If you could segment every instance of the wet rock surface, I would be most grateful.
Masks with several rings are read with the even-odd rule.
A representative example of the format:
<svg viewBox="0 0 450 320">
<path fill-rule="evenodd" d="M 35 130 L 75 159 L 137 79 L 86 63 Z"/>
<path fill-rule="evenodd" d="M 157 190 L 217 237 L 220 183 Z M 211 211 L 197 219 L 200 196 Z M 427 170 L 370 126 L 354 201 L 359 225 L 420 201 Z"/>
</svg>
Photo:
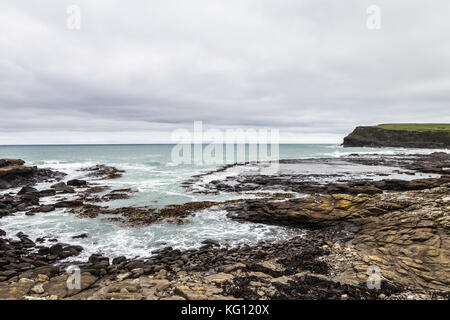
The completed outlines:
<svg viewBox="0 0 450 320">
<path fill-rule="evenodd" d="M 99 179 L 113 179 L 121 177 L 122 175 L 125 171 L 121 170 L 118 169 L 114 167 L 101 164 L 85 168 L 79 170 L 87 173 L 87 177 L 91 177 Z"/>
<path fill-rule="evenodd" d="M 362 195 L 355 196 L 346 194 L 319 195 L 280 202 L 270 202 L 254 200 L 241 203 L 229 208 L 229 217 L 241 221 L 261 222 L 271 224 L 291 225 L 316 230 L 333 226 L 346 233 L 339 240 L 345 241 L 361 254 L 361 258 L 353 262 L 353 269 L 363 272 L 371 265 L 378 266 L 383 276 L 391 282 L 407 287 L 427 289 L 448 290 L 450 283 L 448 275 L 450 274 L 450 239 L 449 235 L 450 207 L 450 183 L 440 187 L 419 191 L 385 194 L 372 196 Z M 359 278 L 366 278 L 365 274 L 357 273 Z"/>
<path fill-rule="evenodd" d="M 229 247 L 213 239 L 205 240 L 200 248 L 182 251 L 168 247 L 151 252 L 145 257 L 131 259 L 126 257 L 106 257 L 100 254 L 92 254 L 87 261 L 76 261 L 83 247 L 60 243 L 56 239 L 40 238 L 33 240 L 23 233 L 12 236 L 0 229 L 0 299 L 152 299 L 189 299 L 416 299 L 449 299 L 450 282 L 449 241 L 450 182 L 448 173 L 449 159 L 447 154 L 438 153 L 427 156 L 365 157 L 354 155 L 345 159 L 347 163 L 393 167 L 409 174 L 430 172 L 439 176 L 433 178 L 405 180 L 382 179 L 353 181 L 342 174 L 339 183 L 318 184 L 313 175 L 279 176 L 238 176 L 239 183 L 230 188 L 231 184 L 209 183 L 210 192 L 259 190 L 263 199 L 244 199 L 221 202 L 204 201 L 170 206 L 160 209 L 145 207 L 137 208 L 131 207 L 112 209 L 95 204 L 133 195 L 130 189 L 112 190 L 108 187 L 81 180 L 59 184 L 50 190 L 39 190 L 28 184 L 15 194 L 0 195 L 0 213 L 13 214 L 19 210 L 32 214 L 43 214 L 56 208 L 63 208 L 83 218 L 114 215 L 118 218 L 107 218 L 132 226 L 163 222 L 186 223 L 186 218 L 199 210 L 217 205 L 228 212 L 228 217 L 237 221 L 282 225 L 303 230 L 305 235 L 273 243 L 263 241 L 251 246 Z M 71 290 L 67 285 L 68 276 L 66 269 L 70 266 L 78 266 L 81 272 L 81 288 Z M 109 178 L 121 172 L 105 166 L 96 166 L 85 172 L 96 179 Z M 373 274 L 368 271 L 374 268 L 379 271 L 380 289 L 368 288 L 367 281 Z M 40 205 L 39 198 L 56 195 L 60 197 L 54 204 Z M 265 193 L 275 186 L 286 193 Z M 78 234 L 73 239 L 90 237 L 86 234 Z M 294 197 L 289 192 L 302 193 L 302 197 Z M 286 160 L 286 163 L 296 163 L 303 160 Z M 69 186 L 75 191 L 66 193 Z"/>
<path fill-rule="evenodd" d="M 0 281 L 2 282 L 14 279 L 21 275 L 31 275 L 34 273 L 40 273 L 49 275 L 53 275 L 59 273 L 59 268 L 54 265 L 59 261 L 70 257 L 79 255 L 83 248 L 78 246 L 61 243 L 57 243 L 50 246 L 39 245 L 40 239 L 32 240 L 26 235 L 20 232 L 15 235 L 17 239 L 6 238 L 6 232 L 0 232 Z"/>
<path fill-rule="evenodd" d="M 435 187 L 450 182 L 450 155 L 442 152 L 437 152 L 430 155 L 398 155 L 392 156 L 366 155 L 362 156 L 355 154 L 339 159 L 326 158 L 310 159 L 292 159 L 279 161 L 280 173 L 273 175 L 259 174 L 257 170 L 245 171 L 245 166 L 241 164 L 227 165 L 217 170 L 196 176 L 183 183 L 184 187 L 194 192 L 205 193 L 232 192 L 242 193 L 269 190 L 282 190 L 286 192 L 294 192 L 302 194 L 325 193 L 330 194 L 339 192 L 353 194 L 365 193 L 374 194 L 390 191 L 420 190 Z M 227 170 L 236 167 L 241 167 L 244 174 L 231 174 L 223 179 L 210 181 L 202 184 L 203 177 L 214 174 L 227 172 Z M 301 173 L 302 169 L 308 171 L 314 171 L 316 167 L 322 167 L 331 173 Z M 410 179 L 403 179 L 383 178 L 395 174 L 410 176 Z M 366 166 L 357 173 L 353 172 L 353 168 L 357 165 Z M 436 175 L 432 178 L 421 178 L 427 174 Z M 385 170 L 377 170 L 381 165 Z M 336 167 L 340 167 L 339 171 L 334 172 Z M 286 165 L 292 169 L 283 169 Z M 196 184 L 201 184 L 200 190 Z"/>
<path fill-rule="evenodd" d="M 26 166 L 24 161 L 20 159 L 0 159 L 0 190 L 25 186 L 30 186 L 40 182 L 55 181 L 62 179 L 67 174 L 60 172 L 48 169 L 38 168 L 35 166 Z"/>
<path fill-rule="evenodd" d="M 381 289 L 369 289 L 366 284 L 367 277 L 366 270 L 360 273 L 365 276 L 359 279 L 357 269 L 352 268 L 354 262 L 365 257 L 350 244 L 342 241 L 336 241 L 342 231 L 334 226 L 314 231 L 308 231 L 305 236 L 275 243 L 261 241 L 257 245 L 232 248 L 207 243 L 202 248 L 182 251 L 168 247 L 155 251 L 148 258 L 130 259 L 123 257 L 110 258 L 97 254 L 92 255 L 87 262 L 59 262 L 57 267 L 46 265 L 39 267 L 20 265 L 27 270 L 15 269 L 10 272 L 1 272 L 7 275 L 0 283 L 0 299 L 142 299 L 157 300 L 180 299 L 194 300 L 205 299 L 383 299 L 404 299 L 408 296 L 432 299 L 449 299 L 448 290 L 418 290 L 381 278 Z M 65 271 L 69 265 L 77 265 L 80 269 L 82 286 L 78 289 L 68 289 L 67 284 L 68 275 Z M 45 254 L 63 257 L 65 252 L 71 252 L 69 247 L 59 244 L 39 249 Z M 72 249 L 74 254 L 79 249 Z"/>
<path fill-rule="evenodd" d="M 219 202 L 211 201 L 190 202 L 185 204 L 175 205 L 170 205 L 160 209 L 149 207 L 123 207 L 111 209 L 107 207 L 94 204 L 84 203 L 78 199 L 70 202 L 59 203 L 60 206 L 64 205 L 70 208 L 69 212 L 83 218 L 93 218 L 105 216 L 104 220 L 109 221 L 121 222 L 124 226 L 133 227 L 147 225 L 155 223 L 171 223 L 179 225 L 190 223 L 187 219 L 199 210 L 221 205 L 238 202 L 242 200 L 232 200 Z"/>
</svg>

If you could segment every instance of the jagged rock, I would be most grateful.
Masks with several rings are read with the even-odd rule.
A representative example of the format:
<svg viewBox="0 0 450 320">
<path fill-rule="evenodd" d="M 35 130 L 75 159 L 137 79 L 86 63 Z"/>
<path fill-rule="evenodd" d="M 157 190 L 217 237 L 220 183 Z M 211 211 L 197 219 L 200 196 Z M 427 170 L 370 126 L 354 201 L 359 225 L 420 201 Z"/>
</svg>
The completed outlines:
<svg viewBox="0 0 450 320">
<path fill-rule="evenodd" d="M 39 196 L 42 197 L 47 197 L 56 195 L 56 190 L 52 189 L 45 189 L 47 190 L 43 190 L 39 191 Z"/>
<path fill-rule="evenodd" d="M 65 201 L 60 201 L 54 204 L 56 208 L 60 208 L 77 207 L 83 205 L 83 202 L 79 200 L 67 200 Z"/>
<path fill-rule="evenodd" d="M 43 205 L 41 206 L 40 206 L 38 210 L 40 211 L 38 212 L 49 212 L 54 211 L 56 207 L 53 205 Z"/>
<path fill-rule="evenodd" d="M 23 188 L 16 194 L 19 195 L 23 195 L 29 193 L 37 194 L 38 192 L 38 190 L 32 187 L 26 186 L 25 187 L 21 187 Z"/>
<path fill-rule="evenodd" d="M 0 189 L 15 188 L 15 187 L 30 186 L 40 182 L 52 181 L 60 179 L 66 174 L 59 172 L 53 171 L 49 169 L 40 169 L 35 166 L 25 166 L 23 160 L 17 159 L 0 159 Z"/>
<path fill-rule="evenodd" d="M 65 183 L 63 182 L 59 182 L 59 183 L 52 185 L 51 188 L 56 190 L 57 192 L 64 193 L 75 193 L 75 189 L 74 191 L 73 187 L 69 186 Z"/>
<path fill-rule="evenodd" d="M 203 241 L 202 240 L 202 244 L 214 246 L 220 246 L 220 243 L 217 241 L 211 239 L 207 239 Z"/>
<path fill-rule="evenodd" d="M 0 168 L 6 167 L 9 166 L 20 166 L 26 163 L 24 162 L 26 161 L 19 159 L 0 159 Z"/>
<path fill-rule="evenodd" d="M 107 257 L 105 257 L 100 254 L 94 254 L 90 256 L 88 260 L 89 260 L 89 262 L 94 264 L 107 263 L 108 266 L 109 264 L 109 258 Z"/>
<path fill-rule="evenodd" d="M 109 166 L 103 165 L 97 165 L 90 167 L 79 170 L 82 171 L 87 172 L 87 176 L 92 177 L 94 177 L 100 179 L 112 179 L 121 177 L 122 175 L 125 171 L 117 169 L 117 168 Z"/>
<path fill-rule="evenodd" d="M 74 239 L 80 239 L 87 238 L 88 236 L 88 234 L 84 233 L 82 234 L 71 237 Z"/>
<path fill-rule="evenodd" d="M 72 186 L 79 187 L 88 185 L 87 184 L 87 182 L 85 180 L 73 179 L 68 181 L 67 180 L 67 185 Z"/>
</svg>

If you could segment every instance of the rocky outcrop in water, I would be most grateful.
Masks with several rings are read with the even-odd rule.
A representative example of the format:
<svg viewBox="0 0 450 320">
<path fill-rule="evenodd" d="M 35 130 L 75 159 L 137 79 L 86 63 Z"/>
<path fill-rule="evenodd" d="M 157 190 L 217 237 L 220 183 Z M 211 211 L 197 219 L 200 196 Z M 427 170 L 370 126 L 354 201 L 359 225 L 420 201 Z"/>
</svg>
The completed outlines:
<svg viewBox="0 0 450 320">
<path fill-rule="evenodd" d="M 0 159 L 0 190 L 4 189 L 20 187 L 28 185 L 33 185 L 37 183 L 49 181 L 56 181 L 61 179 L 67 174 L 47 169 L 38 168 L 35 166 L 25 166 L 25 161 L 18 159 Z"/>
<path fill-rule="evenodd" d="M 215 194 L 219 192 L 260 192 L 278 190 L 303 194 L 325 193 L 327 194 L 340 193 L 357 194 L 361 193 L 372 194 L 382 193 L 384 191 L 400 191 L 425 189 L 439 186 L 450 181 L 450 154 L 442 152 L 436 152 L 429 155 L 382 155 L 362 155 L 354 154 L 338 159 L 323 158 L 311 159 L 291 159 L 279 161 L 280 173 L 273 175 L 265 175 L 256 173 L 227 176 L 223 179 L 213 180 L 202 185 L 201 180 L 203 176 L 225 171 L 230 168 L 237 166 L 242 166 L 241 164 L 229 165 L 214 171 L 194 177 L 182 185 L 189 190 L 194 192 Z M 339 167 L 347 167 L 348 171 L 325 173 L 308 173 L 300 172 L 303 166 L 310 168 L 314 166 Z M 353 167 L 364 164 L 365 168 L 361 173 L 365 178 L 359 177 L 353 178 L 351 172 Z M 286 165 L 293 166 L 300 166 L 299 172 L 289 171 L 285 172 L 282 168 Z M 387 177 L 392 174 L 408 175 L 410 179 L 394 179 Z M 395 168 L 391 173 L 375 170 L 379 166 Z M 422 178 L 424 174 L 434 174 L 434 178 Z M 194 186 L 200 183 L 202 188 L 198 191 Z"/>
<path fill-rule="evenodd" d="M 120 170 L 114 167 L 101 164 L 81 169 L 80 171 L 87 172 L 87 177 L 91 177 L 99 179 L 113 179 L 121 177 L 123 175 L 122 174 L 126 171 Z"/>
</svg>

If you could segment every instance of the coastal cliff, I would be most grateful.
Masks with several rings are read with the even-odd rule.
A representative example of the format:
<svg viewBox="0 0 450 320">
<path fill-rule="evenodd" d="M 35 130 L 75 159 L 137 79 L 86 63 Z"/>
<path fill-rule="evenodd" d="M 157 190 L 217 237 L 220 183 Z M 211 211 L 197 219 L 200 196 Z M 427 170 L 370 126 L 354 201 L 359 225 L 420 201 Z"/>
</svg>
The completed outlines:
<svg viewBox="0 0 450 320">
<path fill-rule="evenodd" d="M 450 124 L 382 124 L 375 126 L 362 126 L 356 127 L 354 131 L 343 139 L 343 147 L 395 147 L 418 148 L 450 148 Z"/>
</svg>

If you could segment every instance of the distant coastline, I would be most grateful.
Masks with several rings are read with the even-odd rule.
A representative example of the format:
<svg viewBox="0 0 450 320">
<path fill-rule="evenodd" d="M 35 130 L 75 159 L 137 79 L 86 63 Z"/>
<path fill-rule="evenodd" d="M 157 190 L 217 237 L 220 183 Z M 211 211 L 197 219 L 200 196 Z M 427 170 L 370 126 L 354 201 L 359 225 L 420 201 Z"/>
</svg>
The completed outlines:
<svg viewBox="0 0 450 320">
<path fill-rule="evenodd" d="M 394 147 L 417 148 L 430 148 L 434 149 L 450 147 L 450 124 L 382 124 L 375 126 L 357 126 L 354 131 L 344 138 L 343 147 Z"/>
</svg>

